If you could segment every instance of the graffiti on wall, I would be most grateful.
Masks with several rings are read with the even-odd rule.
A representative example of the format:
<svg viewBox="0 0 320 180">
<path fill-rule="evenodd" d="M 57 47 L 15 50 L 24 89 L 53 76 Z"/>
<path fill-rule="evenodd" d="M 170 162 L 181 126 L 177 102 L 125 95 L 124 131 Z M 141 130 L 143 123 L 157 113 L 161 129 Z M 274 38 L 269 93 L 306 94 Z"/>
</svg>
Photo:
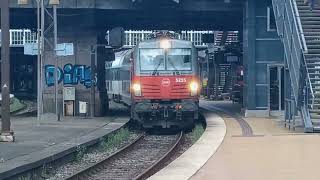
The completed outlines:
<svg viewBox="0 0 320 180">
<path fill-rule="evenodd" d="M 81 84 L 85 86 L 86 88 L 90 88 L 93 83 L 95 86 L 96 80 L 91 81 L 91 68 L 90 66 L 82 65 L 78 65 L 66 64 L 61 70 L 60 66 L 57 71 L 58 79 L 58 83 L 64 82 L 62 83 L 65 85 L 76 85 Z M 46 65 L 45 68 L 45 79 L 47 86 L 54 86 L 55 81 L 54 72 L 55 68 L 54 65 Z"/>
</svg>

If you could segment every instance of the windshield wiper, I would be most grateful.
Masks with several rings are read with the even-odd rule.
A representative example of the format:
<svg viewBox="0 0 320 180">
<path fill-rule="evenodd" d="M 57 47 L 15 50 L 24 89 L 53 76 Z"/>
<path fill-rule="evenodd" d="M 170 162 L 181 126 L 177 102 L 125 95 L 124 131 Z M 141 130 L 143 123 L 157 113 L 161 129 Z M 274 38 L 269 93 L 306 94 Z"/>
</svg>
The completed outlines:
<svg viewBox="0 0 320 180">
<path fill-rule="evenodd" d="M 180 74 L 179 70 L 175 67 L 174 63 L 172 62 L 170 58 L 166 58 L 168 59 L 168 61 L 174 69 L 174 75 L 180 75 Z"/>
<path fill-rule="evenodd" d="M 157 71 L 158 73 L 158 68 L 159 68 L 162 62 L 160 60 L 153 72 L 152 75 L 156 75 Z"/>
</svg>

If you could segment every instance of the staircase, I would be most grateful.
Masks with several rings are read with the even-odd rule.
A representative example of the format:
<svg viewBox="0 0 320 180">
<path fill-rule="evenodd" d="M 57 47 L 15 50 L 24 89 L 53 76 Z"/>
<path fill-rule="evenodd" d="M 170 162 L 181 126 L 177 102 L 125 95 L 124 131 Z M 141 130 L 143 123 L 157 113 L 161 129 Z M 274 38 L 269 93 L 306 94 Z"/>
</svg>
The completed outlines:
<svg viewBox="0 0 320 180">
<path fill-rule="evenodd" d="M 305 128 L 305 132 L 312 132 L 320 130 L 320 8 L 317 8 L 311 11 L 309 5 L 304 4 L 303 0 L 272 0 L 273 8 L 277 26 L 277 31 L 282 40 L 285 53 L 285 64 L 288 74 L 286 81 L 287 91 L 285 95 L 286 100 L 285 103 L 286 110 L 285 117 L 286 122 L 292 120 L 295 128 L 295 119 L 298 110 L 301 119 Z"/>
<path fill-rule="evenodd" d="M 232 78 L 230 76 L 231 68 L 231 64 L 221 64 L 219 65 L 220 71 L 220 85 L 222 88 L 222 93 L 230 93 L 232 90 L 232 83 L 231 85 Z"/>
<path fill-rule="evenodd" d="M 311 11 L 309 6 L 306 3 L 305 5 L 303 0 L 296 0 L 296 5 L 297 5 L 301 23 L 308 51 L 307 53 L 304 53 L 305 59 L 306 64 L 311 83 L 314 96 L 314 100 L 309 100 L 308 107 L 314 130 L 319 131 L 320 129 L 320 7 L 315 5 L 315 9 Z"/>
<path fill-rule="evenodd" d="M 223 88 L 226 82 L 226 78 L 230 65 L 231 64 L 219 64 L 219 73 L 220 79 L 219 77 L 220 81 L 219 79 L 220 84 L 219 85 Z"/>
<path fill-rule="evenodd" d="M 219 99 L 223 97 L 223 96 L 231 93 L 232 89 L 232 85 L 228 83 L 232 80 L 229 77 L 231 66 L 230 64 L 219 64 L 218 67 L 218 72 L 214 75 L 217 76 L 217 83 L 216 81 L 213 85 L 213 89 L 214 99 Z"/>
</svg>

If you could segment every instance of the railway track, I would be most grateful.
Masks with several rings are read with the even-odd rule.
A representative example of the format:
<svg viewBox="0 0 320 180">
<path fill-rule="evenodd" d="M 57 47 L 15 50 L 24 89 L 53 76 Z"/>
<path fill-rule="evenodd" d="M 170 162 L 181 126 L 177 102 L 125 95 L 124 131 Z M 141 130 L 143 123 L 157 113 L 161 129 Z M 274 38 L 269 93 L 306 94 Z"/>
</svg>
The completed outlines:
<svg viewBox="0 0 320 180">
<path fill-rule="evenodd" d="M 88 180 L 97 179 L 101 180 L 104 179 L 134 179 L 136 180 L 145 179 L 154 173 L 157 168 L 170 157 L 175 150 L 178 146 L 182 139 L 183 135 L 182 132 L 178 135 L 142 135 L 138 137 L 135 141 L 116 152 L 107 158 L 93 165 L 66 178 L 68 180 L 79 180 L 90 179 Z"/>
</svg>

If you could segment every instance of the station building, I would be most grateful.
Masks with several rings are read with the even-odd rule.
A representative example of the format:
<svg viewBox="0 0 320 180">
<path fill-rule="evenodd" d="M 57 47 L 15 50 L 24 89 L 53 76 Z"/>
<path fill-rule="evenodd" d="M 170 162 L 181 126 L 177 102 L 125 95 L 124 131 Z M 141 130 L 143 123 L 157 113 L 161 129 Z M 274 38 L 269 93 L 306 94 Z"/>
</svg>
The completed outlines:
<svg viewBox="0 0 320 180">
<path fill-rule="evenodd" d="M 181 38 L 193 41 L 200 50 L 205 50 L 209 45 L 202 42 L 201 35 L 212 31 L 220 41 L 213 46 L 227 46 L 229 41 L 238 42 L 241 52 L 241 61 L 243 68 L 243 92 L 241 92 L 243 99 L 242 104 L 246 116 L 266 117 L 272 115 L 281 115 L 285 109 L 285 98 L 297 98 L 294 93 L 289 93 L 295 89 L 288 84 L 289 76 L 293 78 L 290 72 L 290 67 L 285 65 L 285 47 L 282 41 L 284 36 L 279 36 L 279 27 L 277 27 L 278 12 L 274 8 L 280 7 L 281 2 L 274 0 L 218 0 L 214 1 L 206 0 L 197 1 L 189 0 L 127 0 L 123 1 L 113 0 L 96 0 L 92 1 L 82 0 L 71 1 L 61 0 L 58 9 L 58 43 L 72 43 L 74 48 L 74 55 L 57 57 L 57 61 L 59 68 L 59 111 L 63 113 L 63 87 L 75 87 L 74 116 L 79 114 L 79 101 L 94 103 L 95 116 L 101 116 L 105 114 L 107 107 L 107 100 L 104 69 L 106 62 L 112 60 L 109 49 L 100 45 L 105 43 L 108 39 L 108 31 L 115 27 L 123 27 L 126 31 L 125 48 L 130 48 L 145 38 L 150 31 L 157 30 L 172 30 L 181 34 Z M 32 3 L 21 6 L 12 0 L 11 5 L 11 40 L 11 92 L 21 98 L 36 98 L 37 82 L 36 70 L 37 66 L 37 57 L 24 55 L 24 45 L 29 42 L 36 42 L 36 4 Z M 45 50 L 43 64 L 43 92 L 44 112 L 54 112 L 54 60 L 52 20 L 48 14 L 45 18 L 46 33 Z M 94 101 L 90 102 L 91 85 L 94 85 Z M 53 10 L 50 5 L 45 5 L 49 13 Z M 92 69 L 95 73 L 93 81 L 91 75 Z M 236 31 L 236 37 L 231 37 Z"/>
</svg>

